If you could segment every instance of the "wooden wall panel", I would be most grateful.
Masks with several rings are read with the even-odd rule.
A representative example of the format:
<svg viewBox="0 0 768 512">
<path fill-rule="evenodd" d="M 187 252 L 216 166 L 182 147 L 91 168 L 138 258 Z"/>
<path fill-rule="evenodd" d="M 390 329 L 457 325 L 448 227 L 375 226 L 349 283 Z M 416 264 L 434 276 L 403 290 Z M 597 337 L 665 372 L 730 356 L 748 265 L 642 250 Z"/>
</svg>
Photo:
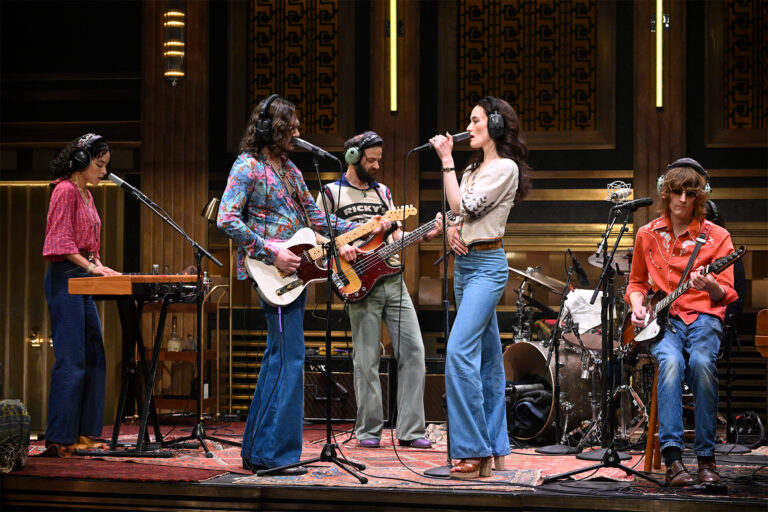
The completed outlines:
<svg viewBox="0 0 768 512">
<path fill-rule="evenodd" d="M 44 280 L 47 264 L 42 256 L 49 199 L 52 190 L 46 182 L 1 182 L 0 187 L 0 203 L 3 209 L 3 220 L 0 224 L 0 238 L 5 242 L 0 253 L 0 269 L 6 277 L 0 283 L 0 361 L 2 365 L 2 398 L 20 398 L 26 405 L 32 417 L 32 428 L 43 430 L 46 422 L 50 372 L 55 358 L 49 342 L 34 348 L 26 340 L 34 331 L 47 340 L 51 338 L 50 321 L 44 291 Z M 110 183 L 91 188 L 102 222 L 102 262 L 119 270 L 123 265 L 122 226 L 123 193 Z M 107 367 L 106 403 L 104 421 L 109 424 L 114 418 L 116 401 L 119 396 L 121 348 L 120 325 L 116 309 L 111 302 L 99 302 L 97 305 L 104 335 Z"/>
<path fill-rule="evenodd" d="M 209 134 L 208 117 L 209 91 L 208 62 L 209 33 L 208 2 L 189 1 L 186 5 L 186 74 L 175 87 L 163 78 L 162 39 L 162 2 L 144 2 L 144 45 L 143 64 L 144 68 L 142 126 L 141 180 L 143 192 L 166 211 L 192 239 L 206 247 L 207 243 L 208 222 L 199 215 L 208 201 L 208 140 Z M 153 264 L 159 264 L 161 273 L 167 264 L 171 273 L 181 272 L 187 267 L 195 264 L 194 254 L 190 244 L 149 209 L 141 206 L 141 272 L 150 272 Z M 191 317 L 180 327 L 183 333 L 195 332 Z M 204 259 L 204 267 L 214 266 Z"/>
</svg>

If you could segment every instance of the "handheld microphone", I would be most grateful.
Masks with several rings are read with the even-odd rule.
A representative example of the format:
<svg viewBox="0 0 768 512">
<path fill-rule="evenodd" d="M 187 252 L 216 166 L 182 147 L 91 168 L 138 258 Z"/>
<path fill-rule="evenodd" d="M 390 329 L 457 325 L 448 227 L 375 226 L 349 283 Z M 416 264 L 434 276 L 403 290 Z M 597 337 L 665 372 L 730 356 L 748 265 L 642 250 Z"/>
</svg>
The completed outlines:
<svg viewBox="0 0 768 512">
<path fill-rule="evenodd" d="M 610 195 L 610 201 L 622 200 L 628 197 L 633 191 L 629 188 L 623 188 L 613 191 Z"/>
<path fill-rule="evenodd" d="M 581 286 L 585 288 L 590 288 L 588 277 L 585 271 L 580 263 L 570 248 L 566 248 L 567 251 L 571 258 L 573 268 L 579 280 Z"/>
<path fill-rule="evenodd" d="M 470 137 L 469 132 L 465 131 L 461 132 L 451 135 L 454 142 L 460 142 Z M 412 152 L 418 152 L 423 151 L 429 149 L 434 149 L 430 142 L 424 144 L 413 149 Z"/>
<path fill-rule="evenodd" d="M 639 208 L 649 206 L 653 203 L 653 199 L 649 197 L 645 197 L 619 204 L 611 208 L 611 210 L 628 209 L 633 212 Z"/>
<path fill-rule="evenodd" d="M 298 137 L 294 137 L 292 141 L 295 145 L 310 152 L 315 155 L 319 157 L 329 158 L 334 159 L 338 161 L 336 157 L 319 147 L 304 140 Z"/>
</svg>

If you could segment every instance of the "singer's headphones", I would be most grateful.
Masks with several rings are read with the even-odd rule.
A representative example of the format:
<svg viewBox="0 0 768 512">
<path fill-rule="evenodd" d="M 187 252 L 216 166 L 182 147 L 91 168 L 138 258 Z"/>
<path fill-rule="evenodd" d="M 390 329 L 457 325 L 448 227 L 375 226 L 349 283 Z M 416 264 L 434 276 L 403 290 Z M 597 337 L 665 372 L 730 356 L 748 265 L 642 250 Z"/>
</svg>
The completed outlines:
<svg viewBox="0 0 768 512">
<path fill-rule="evenodd" d="M 354 165 L 359 163 L 364 153 L 365 149 L 376 145 L 383 144 L 383 139 L 374 131 L 364 132 L 358 143 L 354 143 L 349 147 L 345 151 L 344 157 L 347 164 Z"/>
<path fill-rule="evenodd" d="M 489 100 L 491 113 L 488 116 L 488 120 L 487 127 L 489 135 L 492 139 L 498 139 L 502 137 L 504 133 L 505 125 L 504 118 L 498 111 L 498 107 L 496 98 L 491 96 L 486 96 L 485 100 Z"/>
<path fill-rule="evenodd" d="M 256 124 L 255 130 L 259 143 L 268 144 L 272 141 L 272 120 L 268 113 L 268 109 L 271 103 L 277 98 L 279 98 L 279 94 L 272 94 L 263 102 Z"/>
<path fill-rule="evenodd" d="M 70 167 L 73 172 L 79 172 L 85 170 L 91 162 L 92 157 L 91 153 L 91 149 L 94 143 L 98 140 L 103 139 L 101 136 L 93 133 L 87 133 L 80 138 L 70 157 Z"/>
<path fill-rule="evenodd" d="M 657 192 L 661 194 L 663 187 L 665 176 L 668 171 L 674 168 L 678 168 L 685 167 L 690 168 L 705 178 L 704 192 L 709 195 L 711 191 L 710 181 L 710 177 L 707 171 L 695 160 L 691 158 L 685 157 L 677 160 L 668 165 L 664 173 L 657 179 Z"/>
</svg>

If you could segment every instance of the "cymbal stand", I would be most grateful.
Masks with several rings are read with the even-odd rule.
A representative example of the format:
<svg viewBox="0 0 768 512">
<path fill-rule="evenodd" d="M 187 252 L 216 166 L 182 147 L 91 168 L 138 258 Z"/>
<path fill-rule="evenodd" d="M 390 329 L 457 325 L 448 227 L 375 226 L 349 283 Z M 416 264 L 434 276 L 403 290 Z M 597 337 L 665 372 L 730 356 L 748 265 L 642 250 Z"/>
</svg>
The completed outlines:
<svg viewBox="0 0 768 512">
<path fill-rule="evenodd" d="M 566 283 L 561 294 L 560 309 L 558 317 L 554 328 L 551 334 L 550 345 L 546 365 L 548 368 L 553 352 L 555 357 L 554 388 L 553 405 L 555 417 L 554 421 L 555 431 L 555 444 L 537 448 L 535 452 L 550 455 L 559 455 L 575 453 L 575 448 L 562 444 L 558 444 L 559 434 L 561 430 L 560 417 L 561 400 L 560 393 L 560 362 L 559 358 L 560 348 L 561 326 L 565 309 L 565 303 L 567 295 L 570 289 L 570 282 L 574 267 L 570 266 L 567 273 Z M 563 436 L 559 443 L 564 443 L 566 438 L 564 433 L 567 429 L 567 414 L 566 416 L 566 427 L 562 428 Z"/>
<path fill-rule="evenodd" d="M 517 291 L 517 295 L 518 295 L 516 303 L 517 313 L 517 328 L 513 339 L 513 343 L 524 341 L 529 341 L 530 335 L 530 324 L 526 325 L 526 308 L 524 291 L 527 278 L 524 278 L 521 283 Z M 525 336 L 527 332 L 528 337 Z"/>
<path fill-rule="evenodd" d="M 621 464 L 621 453 L 614 448 L 615 440 L 614 415 L 615 417 L 614 402 L 609 392 L 611 371 L 610 366 L 613 361 L 613 322 L 614 284 L 613 279 L 615 272 L 611 265 L 622 236 L 626 231 L 633 210 L 625 208 L 625 217 L 610 254 L 603 258 L 603 270 L 590 302 L 593 304 L 602 285 L 603 291 L 601 306 L 602 334 L 602 388 L 601 397 L 603 404 L 603 430 L 602 443 L 606 444 L 608 437 L 612 439 L 604 450 L 595 450 L 590 453 L 594 456 L 601 456 L 600 463 L 576 470 L 562 473 L 544 479 L 543 483 L 548 483 L 582 473 L 589 472 L 605 467 L 622 469 L 626 474 L 631 474 L 652 482 L 660 486 L 665 486 L 662 482 L 641 472 Z M 617 217 L 622 210 L 614 207 L 611 211 L 611 220 L 601 242 L 600 247 L 604 252 L 607 247 L 607 242 Z M 578 454 L 577 458 L 588 460 L 595 460 L 591 458 L 587 459 L 584 454 Z M 631 458 L 626 454 L 626 459 Z"/>
</svg>

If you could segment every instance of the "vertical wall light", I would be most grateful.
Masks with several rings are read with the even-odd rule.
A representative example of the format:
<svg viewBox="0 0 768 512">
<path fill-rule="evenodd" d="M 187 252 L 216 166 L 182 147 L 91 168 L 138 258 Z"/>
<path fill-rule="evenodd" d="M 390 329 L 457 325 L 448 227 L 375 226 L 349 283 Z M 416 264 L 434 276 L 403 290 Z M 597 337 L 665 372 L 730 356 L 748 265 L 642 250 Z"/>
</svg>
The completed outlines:
<svg viewBox="0 0 768 512">
<path fill-rule="evenodd" d="M 389 34 L 390 72 L 390 111 L 395 113 L 398 109 L 397 84 L 397 77 L 398 73 L 397 66 L 397 43 L 398 33 L 397 10 L 397 0 L 389 0 Z"/>
<path fill-rule="evenodd" d="M 165 4 L 163 16 L 163 32 L 164 36 L 163 43 L 164 71 L 164 77 L 170 81 L 172 86 L 176 86 L 178 80 L 185 76 L 185 25 L 186 27 L 185 4 L 181 1 L 170 1 Z"/>
<path fill-rule="evenodd" d="M 655 26 L 656 46 L 656 71 L 655 75 L 656 79 L 656 107 L 659 109 L 663 108 L 663 23 L 663 0 L 656 0 Z"/>
</svg>

